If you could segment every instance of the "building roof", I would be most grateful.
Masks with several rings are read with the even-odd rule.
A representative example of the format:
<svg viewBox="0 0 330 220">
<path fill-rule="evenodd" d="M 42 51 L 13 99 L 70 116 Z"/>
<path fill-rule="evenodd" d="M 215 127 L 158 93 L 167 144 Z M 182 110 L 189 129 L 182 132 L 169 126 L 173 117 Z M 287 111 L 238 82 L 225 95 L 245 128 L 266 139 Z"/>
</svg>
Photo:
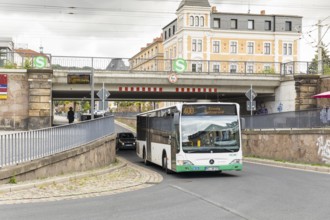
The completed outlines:
<svg viewBox="0 0 330 220">
<path fill-rule="evenodd" d="M 21 49 L 15 49 L 14 51 L 17 53 L 21 54 L 36 55 L 42 55 L 42 54 L 33 50 L 29 49 L 23 49 L 19 48 Z"/>
<path fill-rule="evenodd" d="M 191 6 L 206 7 L 211 7 L 211 6 L 208 0 L 182 0 L 177 10 L 178 10 L 183 7 L 186 6 Z"/>
</svg>

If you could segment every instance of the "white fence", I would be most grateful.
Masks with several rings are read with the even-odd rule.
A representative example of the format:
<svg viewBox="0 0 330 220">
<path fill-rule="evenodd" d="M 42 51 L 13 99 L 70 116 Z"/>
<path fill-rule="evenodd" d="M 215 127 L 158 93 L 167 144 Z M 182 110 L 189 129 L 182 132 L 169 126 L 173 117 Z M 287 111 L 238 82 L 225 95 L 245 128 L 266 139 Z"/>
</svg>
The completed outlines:
<svg viewBox="0 0 330 220">
<path fill-rule="evenodd" d="M 43 129 L 0 135 L 0 168 L 7 166 L 21 163 L 44 157 L 48 156 L 74 148 L 112 134 L 115 132 L 114 117 L 112 116 L 92 120 L 66 125 Z"/>
</svg>

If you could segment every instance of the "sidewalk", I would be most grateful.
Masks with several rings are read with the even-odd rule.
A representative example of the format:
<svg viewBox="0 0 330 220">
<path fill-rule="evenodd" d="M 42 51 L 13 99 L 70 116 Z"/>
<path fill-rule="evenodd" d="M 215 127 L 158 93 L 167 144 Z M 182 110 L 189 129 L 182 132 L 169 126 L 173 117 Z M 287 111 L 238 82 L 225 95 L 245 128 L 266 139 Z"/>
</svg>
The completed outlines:
<svg viewBox="0 0 330 220">
<path fill-rule="evenodd" d="M 72 199 L 85 198 L 104 195 L 108 195 L 136 190 L 152 186 L 161 182 L 163 178 L 160 174 L 139 166 L 133 164 L 123 158 L 117 157 L 118 162 L 102 169 L 76 173 L 40 180 L 21 182 L 14 184 L 6 184 L 0 185 L 0 204 L 10 204 L 25 203 L 49 201 L 54 201 L 66 199 Z"/>
</svg>

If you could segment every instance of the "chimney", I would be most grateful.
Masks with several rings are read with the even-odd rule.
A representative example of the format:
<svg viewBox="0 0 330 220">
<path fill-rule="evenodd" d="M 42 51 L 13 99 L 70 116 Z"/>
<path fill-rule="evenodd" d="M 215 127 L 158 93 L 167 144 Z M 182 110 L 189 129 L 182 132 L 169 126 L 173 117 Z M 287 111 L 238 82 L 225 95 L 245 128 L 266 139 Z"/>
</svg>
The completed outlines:
<svg viewBox="0 0 330 220">
<path fill-rule="evenodd" d="M 216 6 L 212 6 L 212 13 L 216 13 L 217 11 Z"/>
<path fill-rule="evenodd" d="M 261 10 L 260 13 L 261 15 L 265 15 L 266 14 L 265 10 Z"/>
</svg>

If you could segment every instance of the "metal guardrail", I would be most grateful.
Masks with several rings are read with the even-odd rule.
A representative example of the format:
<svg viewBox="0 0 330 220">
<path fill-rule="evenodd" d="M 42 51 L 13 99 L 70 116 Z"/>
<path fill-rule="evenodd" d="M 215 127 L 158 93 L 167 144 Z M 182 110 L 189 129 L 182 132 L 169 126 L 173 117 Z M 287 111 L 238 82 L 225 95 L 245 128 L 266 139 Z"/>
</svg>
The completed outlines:
<svg viewBox="0 0 330 220">
<path fill-rule="evenodd" d="M 33 160 L 45 157 L 77 147 L 114 133 L 115 132 L 114 119 L 113 115 L 101 118 L 78 123 L 37 130 L 8 134 L 0 135 L 0 168 Z"/>
<path fill-rule="evenodd" d="M 174 59 L 158 59 L 148 58 L 144 59 L 138 58 L 134 59 L 124 58 L 98 57 L 61 56 L 53 56 L 49 54 L 37 53 L 30 54 L 26 53 L 6 52 L 0 52 L 0 68 L 34 68 L 33 58 L 40 56 L 44 56 L 47 60 L 46 68 L 62 70 L 97 71 L 114 71 L 147 72 L 172 72 Z M 208 60 L 186 60 L 187 64 L 187 68 L 185 72 L 189 73 L 220 74 L 242 74 L 247 75 L 251 74 L 268 75 L 289 75 L 312 74 L 317 74 L 317 70 L 318 66 L 317 62 L 294 61 L 285 63 L 275 62 L 238 61 Z M 323 69 L 323 74 L 330 74 L 330 63 L 322 62 Z"/>
<path fill-rule="evenodd" d="M 330 125 L 330 121 L 322 120 L 320 115 L 321 109 L 314 109 L 310 110 L 296 111 L 269 114 L 261 115 L 252 115 L 254 116 L 246 115 L 240 117 L 244 119 L 245 129 L 284 129 L 301 128 L 299 129 L 308 128 L 319 128 L 326 127 Z"/>
</svg>

